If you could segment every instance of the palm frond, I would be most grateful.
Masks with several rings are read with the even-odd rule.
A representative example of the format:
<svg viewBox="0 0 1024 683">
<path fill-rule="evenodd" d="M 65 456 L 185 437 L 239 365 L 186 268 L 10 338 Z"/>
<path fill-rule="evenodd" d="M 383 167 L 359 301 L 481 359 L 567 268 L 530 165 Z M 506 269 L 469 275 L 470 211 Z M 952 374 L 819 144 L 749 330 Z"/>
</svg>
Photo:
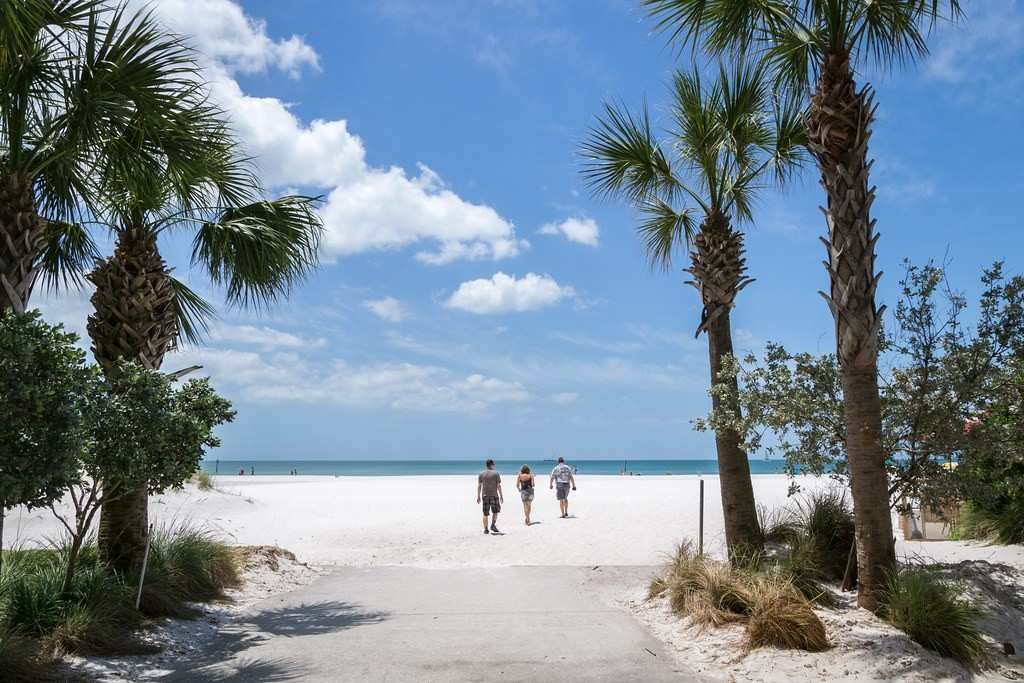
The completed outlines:
<svg viewBox="0 0 1024 683">
<path fill-rule="evenodd" d="M 294 284 L 306 276 L 317 265 L 319 244 L 323 224 L 314 209 L 320 198 L 297 196 L 288 196 L 279 199 L 264 201 L 225 210 L 217 220 L 205 222 L 197 232 L 193 242 L 193 263 L 202 265 L 215 283 L 225 285 L 227 301 L 233 305 L 260 307 L 286 295 Z"/>
<path fill-rule="evenodd" d="M 38 264 L 45 287 L 51 291 L 72 286 L 79 287 L 82 282 L 82 275 L 92 266 L 99 257 L 99 252 L 87 227 L 80 223 L 68 223 L 51 219 L 47 224 L 43 249 Z"/>
<path fill-rule="evenodd" d="M 693 210 L 688 208 L 678 211 L 667 203 L 656 197 L 644 201 L 640 207 L 641 220 L 638 231 L 644 243 L 645 252 L 652 267 L 666 269 L 670 267 L 674 255 L 688 246 L 696 233 Z"/>
<path fill-rule="evenodd" d="M 649 116 L 645 106 L 640 116 L 635 117 L 623 107 L 605 103 L 604 113 L 579 149 L 584 160 L 583 177 L 596 194 L 611 196 L 624 196 L 634 203 L 657 193 L 672 195 L 678 184 L 669 161 L 652 133 Z"/>
<path fill-rule="evenodd" d="M 199 344 L 208 330 L 209 321 L 216 317 L 216 312 L 212 305 L 184 283 L 171 276 L 171 285 L 174 292 L 174 310 L 178 336 L 190 344 Z"/>
</svg>

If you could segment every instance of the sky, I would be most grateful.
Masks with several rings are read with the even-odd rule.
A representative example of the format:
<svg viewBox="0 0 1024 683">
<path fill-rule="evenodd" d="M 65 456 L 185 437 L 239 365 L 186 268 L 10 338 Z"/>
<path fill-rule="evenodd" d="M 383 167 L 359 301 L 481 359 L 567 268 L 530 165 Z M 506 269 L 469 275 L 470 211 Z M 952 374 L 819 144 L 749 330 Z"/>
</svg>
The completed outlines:
<svg viewBox="0 0 1024 683">
<path fill-rule="evenodd" d="M 581 176 L 579 149 L 604 101 L 618 101 L 635 110 L 646 100 L 660 129 L 666 118 L 666 84 L 677 69 L 693 69 L 692 54 L 671 49 L 634 0 L 289 0 L 156 0 L 148 5 L 198 50 L 214 100 L 223 106 L 269 193 L 303 192 L 323 196 L 320 268 L 284 302 L 257 312 L 224 307 L 222 293 L 188 263 L 188 235 L 172 237 L 160 245 L 174 271 L 216 302 L 219 314 L 203 344 L 168 355 L 164 370 L 195 364 L 238 409 L 237 421 L 221 429 L 221 459 L 524 459 L 564 455 L 574 458 L 712 458 L 713 440 L 690 425 L 710 408 L 706 338 L 694 338 L 701 307 L 679 260 L 666 272 L 648 267 L 629 207 L 592 196 Z M 1018 199 L 1023 194 L 1024 0 L 973 0 L 963 24 L 939 26 L 930 37 L 931 56 L 895 72 L 857 74 L 877 88 L 879 109 L 871 146 L 878 226 L 879 303 L 894 304 L 902 259 L 947 261 L 953 285 L 971 295 L 982 266 L 1003 258 L 1009 274 L 1024 271 Z M 742 292 L 732 315 L 737 352 L 758 352 L 767 341 L 780 341 L 793 351 L 832 352 L 834 323 L 817 290 L 825 289 L 822 194 L 812 167 L 786 189 L 763 192 L 747 230 L 748 268 L 757 281 Z M 46 317 L 84 335 L 89 290 L 35 296 Z"/>
</svg>

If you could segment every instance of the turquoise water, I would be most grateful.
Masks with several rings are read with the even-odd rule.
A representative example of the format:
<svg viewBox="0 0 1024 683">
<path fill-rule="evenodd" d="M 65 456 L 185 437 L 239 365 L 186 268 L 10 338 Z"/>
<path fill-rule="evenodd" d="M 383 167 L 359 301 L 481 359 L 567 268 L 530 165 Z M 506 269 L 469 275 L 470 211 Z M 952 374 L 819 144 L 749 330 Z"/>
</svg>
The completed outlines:
<svg viewBox="0 0 1024 683">
<path fill-rule="evenodd" d="M 287 475 L 294 469 L 301 475 L 387 476 L 432 475 L 465 475 L 477 473 L 484 467 L 482 461 L 428 460 L 402 461 L 285 460 L 275 461 L 209 460 L 203 463 L 203 469 L 210 473 L 235 474 L 244 469 L 247 476 L 254 467 L 256 475 Z M 569 460 L 569 464 L 575 466 L 579 474 L 616 475 L 624 470 L 635 475 L 672 475 L 718 474 L 717 460 Z M 515 473 L 524 464 L 528 464 L 534 472 L 547 473 L 556 464 L 551 460 L 527 460 L 523 461 L 497 461 L 497 469 L 503 473 Z M 751 474 L 775 474 L 783 472 L 783 460 L 750 460 Z"/>
</svg>

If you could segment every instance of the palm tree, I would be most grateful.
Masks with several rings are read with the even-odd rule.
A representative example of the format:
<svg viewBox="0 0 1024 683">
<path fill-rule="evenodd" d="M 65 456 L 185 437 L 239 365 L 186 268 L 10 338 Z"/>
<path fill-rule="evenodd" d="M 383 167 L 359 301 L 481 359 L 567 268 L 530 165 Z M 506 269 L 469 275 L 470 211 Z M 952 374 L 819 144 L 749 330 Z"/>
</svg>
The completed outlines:
<svg viewBox="0 0 1024 683">
<path fill-rule="evenodd" d="M 178 39 L 163 32 L 148 14 L 128 15 L 123 8 L 111 9 L 100 0 L 21 0 L 5 3 L 0 13 L 0 310 L 24 311 L 39 276 L 52 276 L 51 284 L 64 284 L 90 262 L 95 250 L 87 229 L 80 220 L 95 207 L 95 173 L 97 165 L 118 164 L 127 171 L 161 154 L 160 130 L 195 103 L 195 63 Z"/>
<path fill-rule="evenodd" d="M 807 120 L 809 148 L 816 161 L 827 198 L 825 212 L 828 236 L 825 242 L 831 292 L 823 295 L 835 319 L 837 351 L 842 373 L 847 448 L 855 513 L 860 607 L 877 610 L 880 590 L 895 561 L 884 452 L 881 442 L 881 418 L 877 371 L 878 340 L 884 307 L 876 307 L 875 292 L 881 273 L 875 270 L 875 247 L 878 237 L 870 211 L 876 193 L 869 182 L 868 146 L 876 104 L 870 84 L 858 89 L 854 70 L 870 65 L 888 68 L 927 54 L 926 33 L 938 19 L 961 17 L 959 0 L 715 0 L 643 0 L 660 27 L 684 44 L 701 45 L 715 54 L 761 48 L 774 66 L 780 83 L 810 99 Z"/>
<path fill-rule="evenodd" d="M 213 307 L 182 282 L 174 278 L 158 247 L 161 236 L 186 232 L 193 234 L 191 265 L 225 288 L 228 304 L 258 308 L 287 295 L 294 284 L 315 267 L 322 224 L 314 209 L 316 198 L 289 195 L 275 200 L 261 199 L 262 189 L 246 160 L 240 157 L 220 111 L 205 105 L 195 108 L 187 123 L 178 122 L 165 133 L 164 144 L 169 153 L 162 163 L 125 175 L 123 166 L 107 167 L 102 181 L 105 223 L 116 239 L 113 255 L 98 261 L 86 277 L 96 288 L 91 300 L 94 310 L 86 322 L 95 358 L 107 374 L 115 373 L 120 360 L 132 360 L 151 370 L 159 370 L 166 354 L 181 341 L 199 341 Z M 100 554 L 107 563 L 121 571 L 133 571 L 141 562 L 147 531 L 148 492 L 145 487 L 120 487 L 116 479 L 103 507 L 99 531 Z"/>
<path fill-rule="evenodd" d="M 730 315 L 738 293 L 752 281 L 747 275 L 742 234 L 734 224 L 752 220 L 752 201 L 766 181 L 783 182 L 802 160 L 805 135 L 799 110 L 792 103 L 774 98 L 762 64 L 741 60 L 730 69 L 720 63 L 715 83 L 706 86 L 699 73 L 675 75 L 672 96 L 672 125 L 664 144 L 655 138 L 646 109 L 637 118 L 620 107 L 605 104 L 605 113 L 581 148 L 586 161 L 584 175 L 597 193 L 627 198 L 643 217 L 639 229 L 652 265 L 668 268 L 676 251 L 689 247 L 691 264 L 687 270 L 704 306 L 696 335 L 707 333 L 712 385 L 737 380 L 719 378 L 723 360 L 733 353 Z M 727 545 L 731 553 L 761 546 L 761 540 L 747 456 L 735 430 L 722 429 L 715 432 Z M 715 411 L 731 409 L 720 403 L 719 392 L 711 392 Z"/>
</svg>

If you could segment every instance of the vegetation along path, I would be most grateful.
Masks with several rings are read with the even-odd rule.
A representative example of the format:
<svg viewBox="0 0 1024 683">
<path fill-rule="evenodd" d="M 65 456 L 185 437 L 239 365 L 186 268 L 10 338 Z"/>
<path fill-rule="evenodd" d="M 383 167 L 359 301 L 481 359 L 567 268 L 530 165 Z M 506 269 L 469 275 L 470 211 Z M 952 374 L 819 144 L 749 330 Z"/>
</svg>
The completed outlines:
<svg viewBox="0 0 1024 683">
<path fill-rule="evenodd" d="M 288 595 L 274 597 L 254 607 L 246 617 L 222 629 L 214 646 L 207 651 L 208 662 L 183 663 L 180 680 L 327 680 L 456 681 L 533 678 L 543 671 L 543 679 L 569 681 L 633 680 L 656 681 L 702 680 L 678 667 L 636 620 L 606 599 L 608 592 L 651 574 L 651 568 L 512 567 L 488 569 L 419 569 L 403 567 L 344 568 Z"/>
</svg>

